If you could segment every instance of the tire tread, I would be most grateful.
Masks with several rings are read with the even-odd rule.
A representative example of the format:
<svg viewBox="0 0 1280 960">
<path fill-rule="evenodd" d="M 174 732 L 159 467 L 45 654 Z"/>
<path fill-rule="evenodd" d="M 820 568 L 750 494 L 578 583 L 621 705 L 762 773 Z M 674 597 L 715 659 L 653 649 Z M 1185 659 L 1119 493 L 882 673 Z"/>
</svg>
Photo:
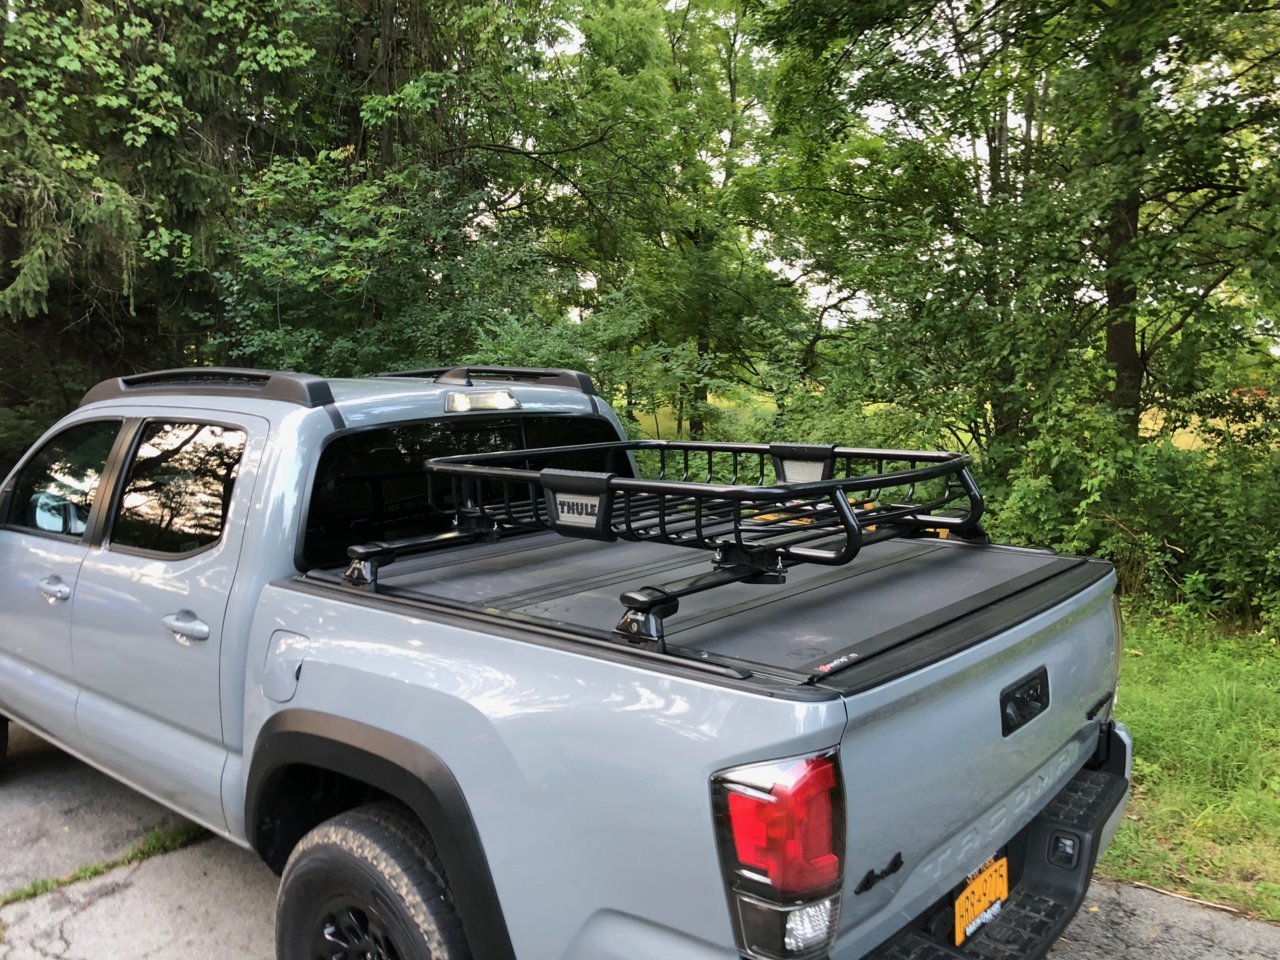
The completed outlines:
<svg viewBox="0 0 1280 960">
<path fill-rule="evenodd" d="M 337 851 L 367 865 L 378 874 L 419 930 L 430 960 L 470 960 L 471 955 L 429 836 L 409 811 L 393 801 L 381 801 L 340 814 L 316 827 L 303 837 L 291 853 L 282 875 L 280 891 L 282 910 L 292 871 L 310 855 L 324 851 Z M 283 926 L 278 918 L 277 925 L 278 957 L 287 957 Z"/>
</svg>

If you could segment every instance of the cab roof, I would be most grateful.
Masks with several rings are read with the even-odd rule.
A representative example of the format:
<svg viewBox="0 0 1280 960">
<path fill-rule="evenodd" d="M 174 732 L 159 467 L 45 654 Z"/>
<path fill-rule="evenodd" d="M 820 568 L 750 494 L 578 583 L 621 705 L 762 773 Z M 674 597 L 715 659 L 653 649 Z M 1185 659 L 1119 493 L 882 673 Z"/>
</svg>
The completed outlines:
<svg viewBox="0 0 1280 960">
<path fill-rule="evenodd" d="M 589 375 L 576 371 L 550 368 L 476 367 L 431 368 L 380 374 L 374 377 L 328 379 L 302 373 L 241 368 L 208 367 L 168 370 L 107 379 L 90 390 L 81 401 L 81 407 L 94 402 L 211 397 L 290 404 L 309 408 L 326 407 L 348 424 L 375 419 L 398 412 L 445 413 L 445 398 L 448 393 L 492 391 L 496 387 L 506 387 L 520 402 L 521 408 L 594 412 L 596 391 Z"/>
</svg>

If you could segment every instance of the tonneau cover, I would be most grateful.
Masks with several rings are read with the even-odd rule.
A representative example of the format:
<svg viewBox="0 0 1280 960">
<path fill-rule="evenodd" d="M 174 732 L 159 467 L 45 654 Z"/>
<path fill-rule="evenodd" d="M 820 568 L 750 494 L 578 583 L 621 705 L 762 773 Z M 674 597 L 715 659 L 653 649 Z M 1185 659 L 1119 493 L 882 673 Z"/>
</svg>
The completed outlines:
<svg viewBox="0 0 1280 960">
<path fill-rule="evenodd" d="M 1107 565 L 1040 551 L 922 538 L 893 540 L 869 545 L 851 562 L 838 568 L 804 564 L 790 568 L 785 584 L 732 584 L 681 599 L 679 612 L 666 618 L 667 645 L 672 654 L 737 662 L 765 672 L 785 674 L 801 681 L 818 682 L 1023 593 L 1039 598 L 1026 617 L 1107 574 Z M 707 554 L 644 543 L 573 541 L 551 534 L 533 534 L 489 544 L 458 547 L 401 561 L 382 571 L 379 592 L 479 608 L 491 612 L 545 621 L 598 636 L 609 634 L 624 610 L 618 599 L 623 591 L 662 584 L 711 569 Z M 1060 589 L 1048 589 L 1050 582 L 1073 571 Z"/>
</svg>

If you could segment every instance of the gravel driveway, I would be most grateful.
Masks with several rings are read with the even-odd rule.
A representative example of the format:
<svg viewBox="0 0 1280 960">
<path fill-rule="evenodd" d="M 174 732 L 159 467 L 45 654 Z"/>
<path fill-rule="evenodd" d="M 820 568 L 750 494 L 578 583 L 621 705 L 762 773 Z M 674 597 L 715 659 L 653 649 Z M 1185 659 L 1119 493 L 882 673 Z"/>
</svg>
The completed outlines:
<svg viewBox="0 0 1280 960">
<path fill-rule="evenodd" d="M 276 879 L 251 853 L 211 837 L 182 850 L 109 872 L 0 909 L 0 960 L 183 960 L 216 954 L 246 960 L 272 960 Z M 151 830 L 180 823 L 176 816 L 15 727 L 13 731 L 9 771 L 0 787 L 0 894 L 15 890 L 41 879 L 62 876 L 82 866 L 114 860 Z M 1144 889 L 1098 882 L 1093 885 L 1083 910 L 1050 955 L 1051 960 L 1280 960 L 1280 927 L 1238 917 Z"/>
</svg>

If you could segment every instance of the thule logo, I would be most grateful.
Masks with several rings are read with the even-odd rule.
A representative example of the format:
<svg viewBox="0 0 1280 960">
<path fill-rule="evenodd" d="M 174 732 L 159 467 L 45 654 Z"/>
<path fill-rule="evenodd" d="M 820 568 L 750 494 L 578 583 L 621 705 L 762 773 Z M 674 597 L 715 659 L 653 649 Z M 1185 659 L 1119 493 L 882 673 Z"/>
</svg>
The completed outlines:
<svg viewBox="0 0 1280 960">
<path fill-rule="evenodd" d="M 554 499 L 557 523 L 574 526 L 595 528 L 600 506 L 599 498 L 580 495 L 557 493 Z"/>
<path fill-rule="evenodd" d="M 901 870 L 904 865 L 902 854 L 899 850 L 893 857 L 887 866 L 880 871 L 869 870 L 852 892 L 856 895 L 860 895 L 872 889 L 876 884 Z"/>
<path fill-rule="evenodd" d="M 589 503 L 585 502 L 577 502 L 568 500 L 561 498 L 557 498 L 557 508 L 561 514 L 595 517 L 598 515 L 598 504 L 593 502 Z"/>
</svg>

